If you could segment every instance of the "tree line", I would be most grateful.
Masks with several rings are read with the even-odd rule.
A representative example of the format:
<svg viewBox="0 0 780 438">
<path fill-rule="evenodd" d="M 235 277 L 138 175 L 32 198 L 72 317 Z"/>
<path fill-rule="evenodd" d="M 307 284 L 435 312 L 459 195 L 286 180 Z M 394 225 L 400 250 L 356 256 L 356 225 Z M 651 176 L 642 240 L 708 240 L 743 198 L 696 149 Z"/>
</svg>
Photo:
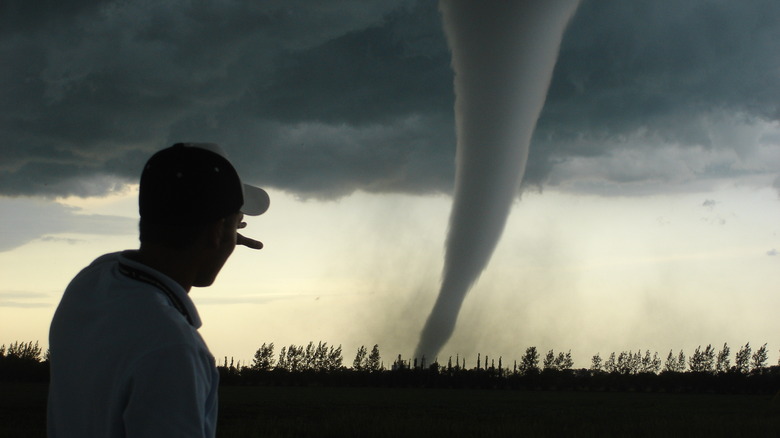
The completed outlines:
<svg viewBox="0 0 780 438">
<path fill-rule="evenodd" d="M 277 360 L 274 356 L 274 343 L 263 343 L 255 353 L 251 368 L 258 371 L 269 371 L 275 369 L 279 369 L 291 372 L 304 371 L 318 371 L 331 372 L 344 368 L 341 344 L 337 348 L 321 341 L 316 346 L 310 341 L 306 347 L 292 344 L 288 347 L 282 347 Z M 374 345 L 369 354 L 365 346 L 359 347 L 350 369 L 357 371 L 379 371 L 383 369 L 378 345 Z"/>
<path fill-rule="evenodd" d="M 478 354 L 475 363 L 467 364 L 466 358 L 457 355 L 442 363 L 435 359 L 429 363 L 425 357 L 404 359 L 400 354 L 386 367 L 377 344 L 369 351 L 364 345 L 358 348 L 350 367 L 344 365 L 341 346 L 335 347 L 311 342 L 305 346 L 290 345 L 282 348 L 276 357 L 274 343 L 264 343 L 256 352 L 251 365 L 236 366 L 226 358 L 223 366 L 219 367 L 224 384 L 294 385 L 320 384 L 333 385 L 358 385 L 541 389 L 683 391 L 769 392 L 780 390 L 780 365 L 769 367 L 767 343 L 753 351 L 749 343 L 740 347 L 732 359 L 730 347 L 726 344 L 718 351 L 710 345 L 697 347 L 689 356 L 683 351 L 670 351 L 665 360 L 656 352 L 645 350 L 613 352 L 603 359 L 599 353 L 593 356 L 589 367 L 575 369 L 571 351 L 561 352 L 549 350 L 543 355 L 534 347 L 528 347 L 520 358 L 507 364 L 502 356 L 496 358 Z"/>
<path fill-rule="evenodd" d="M 609 373 L 636 374 L 642 373 L 677 372 L 721 373 L 734 372 L 742 374 L 759 372 L 767 368 L 768 358 L 767 344 L 764 344 L 754 352 L 748 343 L 741 347 L 737 352 L 734 358 L 734 366 L 731 365 L 730 348 L 725 342 L 722 349 L 717 352 L 710 344 L 703 349 L 699 345 L 688 359 L 682 350 L 677 354 L 670 350 L 663 364 L 657 352 L 651 356 L 647 349 L 643 356 L 641 350 L 634 353 L 630 351 L 624 351 L 617 355 L 613 352 L 606 361 L 603 361 L 599 354 L 593 355 L 590 369 L 596 371 L 604 371 Z"/>
<path fill-rule="evenodd" d="M 711 344 L 703 348 L 699 345 L 689 358 L 682 349 L 677 353 L 671 350 L 663 361 L 658 353 L 645 350 L 613 352 L 604 361 L 599 352 L 592 357 L 588 371 L 623 374 L 633 374 L 671 372 L 681 373 L 686 372 L 719 373 L 733 372 L 742 374 L 755 373 L 768 368 L 768 349 L 766 343 L 753 352 L 749 342 L 738 349 L 731 365 L 731 348 L 725 343 L 718 352 Z M 346 369 L 375 372 L 436 367 L 449 370 L 467 370 L 466 358 L 449 356 L 446 366 L 437 361 L 427 362 L 425 357 L 405 359 L 399 354 L 388 369 L 384 366 L 377 343 L 370 351 L 364 346 L 359 347 L 350 368 L 345 367 L 341 345 L 336 347 L 320 341 L 316 345 L 312 341 L 305 346 L 291 345 L 282 347 L 277 358 L 274 343 L 263 343 L 256 351 L 251 365 L 236 366 L 232 360 L 229 366 L 225 357 L 224 368 L 247 368 L 257 371 L 281 370 L 291 372 L 307 371 L 330 372 Z M 536 347 L 528 347 L 519 361 L 515 360 L 511 368 L 504 364 L 502 355 L 497 359 L 478 354 L 474 370 L 490 369 L 502 371 L 502 373 L 525 374 L 547 370 L 565 371 L 575 369 L 570 349 L 566 353 L 549 350 L 542 359 Z"/>
<path fill-rule="evenodd" d="M 376 343 L 370 350 L 361 345 L 350 362 L 344 360 L 343 347 L 321 342 L 281 347 L 277 355 L 274 343 L 263 343 L 256 351 L 250 365 L 226 358 L 218 367 L 223 384 L 295 385 L 318 384 L 341 385 L 366 385 L 540 389 L 630 390 L 640 388 L 648 390 L 780 391 L 780 366 L 768 366 L 768 349 L 766 343 L 754 350 L 748 343 L 738 348 L 733 356 L 727 343 L 719 351 L 710 345 L 697 347 L 689 356 L 683 351 L 670 351 L 664 360 L 658 353 L 647 350 L 612 352 L 604 360 L 599 352 L 592 357 L 589 367 L 575 369 L 571 351 L 557 352 L 549 350 L 543 355 L 534 347 L 528 347 L 520 358 L 509 363 L 500 356 L 496 358 L 478 354 L 475 363 L 467 364 L 466 358 L 457 355 L 442 363 L 435 359 L 429 362 L 425 357 L 405 359 L 400 354 L 386 366 Z M 17 342 L 0 346 L 0 380 L 48 381 L 48 351 L 43 352 L 38 342 Z"/>
</svg>

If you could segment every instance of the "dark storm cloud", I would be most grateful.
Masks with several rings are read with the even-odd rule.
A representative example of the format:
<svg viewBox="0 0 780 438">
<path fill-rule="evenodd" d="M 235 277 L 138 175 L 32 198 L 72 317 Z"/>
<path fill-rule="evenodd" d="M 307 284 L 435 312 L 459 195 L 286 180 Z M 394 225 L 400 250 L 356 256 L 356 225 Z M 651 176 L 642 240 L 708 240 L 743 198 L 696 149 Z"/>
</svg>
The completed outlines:
<svg viewBox="0 0 780 438">
<path fill-rule="evenodd" d="M 780 3 L 761 0 L 742 2 L 719 0 L 678 2 L 666 1 L 584 1 L 564 42 L 546 106 L 540 121 L 530 159 L 530 183 L 544 184 L 554 167 L 573 160 L 605 156 L 603 172 L 626 166 L 636 168 L 621 182 L 659 179 L 667 182 L 675 176 L 664 173 L 670 168 L 656 157 L 666 156 L 693 169 L 691 175 L 684 175 L 685 169 L 674 171 L 681 179 L 736 175 L 735 160 L 728 156 L 723 163 L 719 150 L 726 149 L 745 157 L 758 143 L 730 136 L 729 130 L 777 119 L 780 97 L 780 59 L 775 55 L 780 47 Z M 648 150 L 654 157 L 625 151 L 633 146 Z M 749 171 L 763 172 L 769 169 L 758 167 Z M 689 156 L 684 155 L 697 148 L 698 152 Z M 648 164 L 637 163 L 650 158 Z M 610 177 L 620 183 L 620 177 Z"/>
<path fill-rule="evenodd" d="M 134 181 L 148 152 L 179 140 L 220 141 L 250 180 L 305 196 L 328 197 L 348 194 L 354 190 L 424 192 L 451 190 L 455 148 L 451 62 L 435 1 L 256 2 L 229 0 L 212 2 L 172 1 L 146 2 L 93 1 L 40 3 L 17 0 L 0 4 L 0 133 L 0 194 L 95 194 L 107 190 L 108 180 Z M 581 180 L 584 188 L 595 178 L 614 184 L 684 181 L 767 171 L 765 161 L 746 162 L 761 142 L 727 137 L 724 127 L 748 125 L 777 119 L 780 88 L 780 24 L 780 5 L 775 1 L 591 1 L 583 2 L 566 35 L 548 100 L 532 145 L 526 175 L 527 184 L 564 186 Z"/>
</svg>

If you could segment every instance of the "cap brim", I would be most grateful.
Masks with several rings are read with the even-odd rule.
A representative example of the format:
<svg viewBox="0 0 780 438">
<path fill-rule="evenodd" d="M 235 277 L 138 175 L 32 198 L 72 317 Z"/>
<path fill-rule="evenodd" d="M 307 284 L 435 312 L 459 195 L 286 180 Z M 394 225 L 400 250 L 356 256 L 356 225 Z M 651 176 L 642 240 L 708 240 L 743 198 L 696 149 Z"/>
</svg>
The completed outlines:
<svg viewBox="0 0 780 438">
<path fill-rule="evenodd" d="M 243 214 L 253 216 L 261 215 L 269 209 L 270 199 L 266 191 L 258 187 L 252 186 L 247 184 L 243 184 L 244 203 L 240 210 Z"/>
</svg>

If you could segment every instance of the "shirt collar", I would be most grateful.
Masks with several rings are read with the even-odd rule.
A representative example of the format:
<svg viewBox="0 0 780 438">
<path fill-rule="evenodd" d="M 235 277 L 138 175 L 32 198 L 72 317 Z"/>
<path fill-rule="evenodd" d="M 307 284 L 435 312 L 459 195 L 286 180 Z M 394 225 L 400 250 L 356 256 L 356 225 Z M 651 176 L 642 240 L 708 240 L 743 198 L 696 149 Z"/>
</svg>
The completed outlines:
<svg viewBox="0 0 780 438">
<path fill-rule="evenodd" d="M 202 323 L 197 310 L 193 302 L 184 288 L 177 282 L 166 275 L 144 264 L 127 257 L 126 251 L 118 254 L 118 258 L 120 269 L 124 266 L 132 278 L 139 281 L 143 281 L 157 287 L 162 292 L 166 294 L 173 304 L 187 319 L 192 326 L 197 329 L 201 327 Z"/>
</svg>

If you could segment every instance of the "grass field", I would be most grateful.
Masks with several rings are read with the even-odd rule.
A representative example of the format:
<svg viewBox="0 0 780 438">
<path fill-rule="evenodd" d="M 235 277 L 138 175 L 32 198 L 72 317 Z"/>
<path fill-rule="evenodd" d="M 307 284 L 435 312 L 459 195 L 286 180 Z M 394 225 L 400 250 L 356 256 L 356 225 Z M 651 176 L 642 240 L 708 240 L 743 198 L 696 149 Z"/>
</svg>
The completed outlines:
<svg viewBox="0 0 780 438">
<path fill-rule="evenodd" d="M 735 436 L 763 437 L 780 436 L 780 403 L 769 395 L 673 394 L 613 392 L 494 391 L 488 390 L 392 388 L 299 387 L 274 387 L 222 386 L 218 437 L 415 437 L 419 436 L 472 437 L 528 436 L 535 437 L 595 437 L 616 436 L 639 437 L 706 437 Z M 45 437 L 45 414 L 46 384 L 0 383 L 0 437 Z"/>
</svg>

